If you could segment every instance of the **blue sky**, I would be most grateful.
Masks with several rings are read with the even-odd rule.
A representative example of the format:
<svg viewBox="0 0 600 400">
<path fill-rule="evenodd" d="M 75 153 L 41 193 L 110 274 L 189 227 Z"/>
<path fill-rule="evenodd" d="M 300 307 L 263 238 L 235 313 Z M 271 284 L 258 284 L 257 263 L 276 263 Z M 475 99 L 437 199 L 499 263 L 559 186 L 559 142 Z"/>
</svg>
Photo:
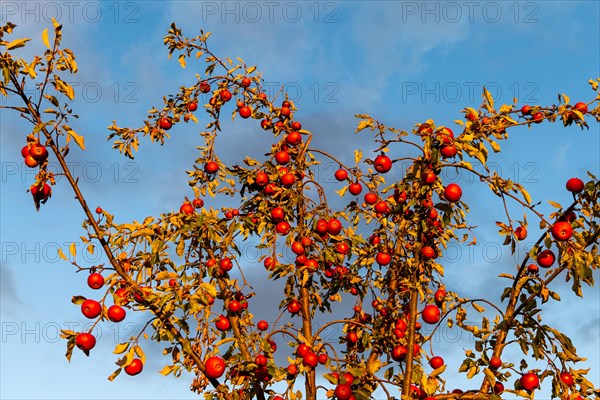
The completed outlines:
<svg viewBox="0 0 600 400">
<path fill-rule="evenodd" d="M 295 114 L 315 136 L 314 142 L 349 162 L 355 148 L 373 148 L 363 137 L 354 135 L 356 113 L 368 113 L 390 125 L 407 130 L 430 117 L 450 127 L 464 106 L 479 106 L 481 89 L 485 84 L 500 103 L 511 103 L 513 97 L 532 105 L 554 103 L 559 92 L 568 94 L 573 102 L 590 100 L 594 95 L 586 81 L 600 75 L 600 2 L 586 1 L 459 2 L 386 1 L 258 2 L 185 1 L 33 2 L 5 1 L 0 4 L 0 23 L 16 22 L 15 37 L 33 37 L 31 48 L 42 52 L 41 32 L 55 16 L 64 26 L 64 45 L 75 51 L 80 71 L 72 80 L 77 98 L 72 104 L 80 118 L 71 125 L 86 138 L 88 152 L 72 151 L 68 158 L 90 204 L 108 209 L 121 222 L 178 209 L 184 196 L 191 196 L 184 171 L 194 161 L 199 128 L 189 125 L 172 128 L 172 139 L 162 147 L 144 142 L 134 162 L 110 149 L 106 128 L 114 118 L 122 125 L 139 125 L 152 105 L 159 105 L 162 97 L 194 81 L 194 73 L 203 73 L 204 65 L 190 63 L 184 71 L 175 60 L 169 61 L 161 41 L 172 21 L 192 36 L 202 29 L 213 32 L 209 43 L 218 55 L 243 58 L 249 65 L 258 65 L 273 92 L 284 84 L 300 111 Z M 4 109 L 0 115 L 2 180 L 0 197 L 1 269 L 1 359 L 0 398 L 13 399 L 129 398 L 135 399 L 193 398 L 187 379 L 161 378 L 156 372 L 163 365 L 158 347 L 146 342 L 150 360 L 143 374 L 135 378 L 121 376 L 112 384 L 105 379 L 114 369 L 113 345 L 129 336 L 145 319 L 130 314 L 125 325 L 105 325 L 90 360 L 77 351 L 69 364 L 64 357 L 65 344 L 58 339 L 58 328 L 80 330 L 87 322 L 69 299 L 76 294 L 93 296 L 83 277 L 56 256 L 56 248 L 74 241 L 83 249 L 80 241 L 82 213 L 76 208 L 71 189 L 59 178 L 51 200 L 36 214 L 28 189 L 34 174 L 23 165 L 19 152 L 31 127 Z M 570 200 L 563 183 L 572 176 L 584 177 L 586 169 L 599 176 L 600 137 L 598 125 L 591 123 L 590 131 L 548 125 L 513 130 L 501 153 L 491 160 L 501 173 L 526 185 L 535 200 L 544 200 L 539 209 L 549 213 L 548 198 L 565 204 Z M 514 270 L 515 261 L 501 245 L 493 222 L 501 217 L 501 205 L 466 176 L 449 176 L 443 178 L 461 183 L 472 210 L 470 217 L 478 227 L 479 246 L 474 249 L 457 247 L 445 263 L 449 288 L 471 296 L 485 296 L 496 301 L 501 290 L 496 275 Z M 562 302 L 550 306 L 545 321 L 570 335 L 581 354 L 590 358 L 584 365 L 592 368 L 589 378 L 600 387 L 600 297 L 598 287 L 585 289 L 583 303 L 564 290 L 570 285 L 560 282 Z M 227 161 L 268 145 L 254 123 L 227 124 L 220 146 Z M 455 373 L 470 338 L 443 337 L 435 344 L 446 355 L 448 388 L 465 387 L 465 378 Z M 331 180 L 332 167 L 323 165 L 322 180 Z M 245 252 L 249 265 L 257 258 L 250 245 Z M 102 262 L 101 258 L 88 257 L 89 265 Z M 404 149 L 396 148 L 391 152 L 399 157 Z M 269 305 L 268 296 L 255 300 Z M 533 222 L 530 237 L 537 235 Z"/>
</svg>

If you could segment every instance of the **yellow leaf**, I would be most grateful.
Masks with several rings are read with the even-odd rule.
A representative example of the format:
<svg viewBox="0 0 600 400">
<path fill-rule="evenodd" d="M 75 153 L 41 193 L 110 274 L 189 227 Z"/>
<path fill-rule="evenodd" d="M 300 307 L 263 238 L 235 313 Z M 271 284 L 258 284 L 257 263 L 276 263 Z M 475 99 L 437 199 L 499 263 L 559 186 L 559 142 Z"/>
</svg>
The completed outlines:
<svg viewBox="0 0 600 400">
<path fill-rule="evenodd" d="M 23 39 L 18 39 L 11 42 L 7 44 L 3 44 L 6 46 L 6 50 L 10 50 L 22 47 L 24 47 L 26 42 L 30 40 L 29 38 L 21 38 Z"/>
<path fill-rule="evenodd" d="M 185 57 L 183 54 L 179 56 L 178 60 L 182 68 L 184 69 L 186 68 L 186 64 Z"/>
<path fill-rule="evenodd" d="M 73 138 L 79 147 L 83 150 L 85 150 L 84 137 L 79 135 L 68 125 L 63 125 L 64 130 L 69 136 Z"/>
<path fill-rule="evenodd" d="M 250 67 L 247 71 L 247 74 L 251 74 L 252 73 L 256 70 L 256 66 L 254 66 Z"/>
<path fill-rule="evenodd" d="M 355 150 L 355 163 L 357 164 L 362 160 L 363 154 L 361 150 Z"/>
<path fill-rule="evenodd" d="M 115 354 L 121 354 L 125 352 L 129 346 L 129 343 L 121 343 L 116 346 L 113 352 Z"/>
<path fill-rule="evenodd" d="M 48 28 L 47 28 L 43 30 L 42 34 L 42 38 L 44 45 L 48 48 L 50 48 L 50 45 L 48 37 Z"/>
<path fill-rule="evenodd" d="M 58 256 L 64 260 L 68 260 L 67 259 L 63 252 L 61 248 L 58 248 Z"/>
<path fill-rule="evenodd" d="M 565 94 L 562 95 L 562 96 L 565 103 L 565 104 L 569 104 L 570 100 L 570 98 Z"/>
<path fill-rule="evenodd" d="M 483 93 L 486 100 L 489 106 L 493 109 L 494 105 L 494 101 L 489 91 L 484 87 L 483 89 Z"/>
<path fill-rule="evenodd" d="M 87 250 L 90 255 L 93 255 L 94 254 L 95 246 L 93 244 L 89 244 L 87 247 Z"/>
<path fill-rule="evenodd" d="M 154 279 L 159 280 L 163 280 L 175 278 L 177 277 L 177 273 L 172 271 L 160 271 L 155 277 Z"/>
<path fill-rule="evenodd" d="M 484 312 L 485 310 L 483 307 L 474 302 L 475 303 L 472 303 L 473 308 L 477 310 L 480 313 Z"/>
<path fill-rule="evenodd" d="M 76 255 L 76 246 L 74 242 L 72 244 L 71 242 L 70 249 L 70 253 L 72 257 L 75 257 Z"/>
<path fill-rule="evenodd" d="M 167 365 L 169 366 L 164 366 L 160 373 L 161 374 L 165 376 L 170 375 L 168 374 L 172 373 L 175 368 L 175 366 L 173 365 Z"/>
</svg>

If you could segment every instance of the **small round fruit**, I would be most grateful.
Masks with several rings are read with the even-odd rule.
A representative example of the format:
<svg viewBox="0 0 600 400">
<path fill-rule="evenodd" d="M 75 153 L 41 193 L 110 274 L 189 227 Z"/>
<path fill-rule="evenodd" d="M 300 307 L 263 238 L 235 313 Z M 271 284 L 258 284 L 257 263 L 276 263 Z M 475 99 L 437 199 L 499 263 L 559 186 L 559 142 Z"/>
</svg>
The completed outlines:
<svg viewBox="0 0 600 400">
<path fill-rule="evenodd" d="M 342 224 L 339 220 L 335 218 L 331 218 L 327 223 L 327 232 L 331 235 L 337 235 L 341 232 L 342 228 Z"/>
<path fill-rule="evenodd" d="M 291 128 L 296 131 L 297 131 L 301 130 L 302 126 L 302 124 L 298 121 L 293 121 L 291 124 Z"/>
<path fill-rule="evenodd" d="M 586 114 L 588 111 L 588 107 L 586 103 L 582 102 L 579 102 L 575 104 L 573 108 L 578 111 L 582 113 L 582 114 Z"/>
<path fill-rule="evenodd" d="M 493 393 L 496 394 L 501 394 L 504 390 L 504 385 L 500 382 L 496 382 L 493 387 Z"/>
<path fill-rule="evenodd" d="M 240 116 L 245 119 L 249 118 L 252 114 L 252 109 L 248 106 L 243 106 L 238 111 Z"/>
<path fill-rule="evenodd" d="M 450 158 L 455 157 L 458 151 L 455 145 L 444 145 L 440 150 L 440 154 L 441 154 L 443 158 Z"/>
<path fill-rule="evenodd" d="M 138 358 L 134 358 L 131 363 L 124 368 L 125 371 L 128 375 L 133 376 L 137 375 L 142 372 L 143 368 L 143 364 L 141 360 Z"/>
<path fill-rule="evenodd" d="M 27 155 L 24 159 L 24 161 L 25 165 L 31 168 L 34 168 L 38 166 L 39 165 L 38 161 L 34 159 L 31 155 Z"/>
<path fill-rule="evenodd" d="M 492 357 L 489 361 L 489 364 L 491 368 L 496 369 L 500 368 L 502 366 L 502 362 L 500 358 L 496 357 Z"/>
<path fill-rule="evenodd" d="M 266 331 L 268 329 L 269 325 L 267 321 L 263 320 L 262 320 L 257 323 L 257 328 L 262 331 Z"/>
<path fill-rule="evenodd" d="M 430 359 L 429 364 L 433 369 L 437 369 L 443 366 L 444 365 L 444 361 L 442 357 L 438 356 L 435 356 Z"/>
<path fill-rule="evenodd" d="M 444 302 L 446 294 L 446 291 L 443 289 L 438 289 L 434 294 L 434 300 L 436 303 L 436 304 L 440 305 Z"/>
<path fill-rule="evenodd" d="M 29 150 L 29 154 L 37 161 L 40 163 L 44 162 L 47 158 L 48 156 L 48 152 L 45 146 L 44 146 L 40 144 L 36 144 L 31 146 Z"/>
<path fill-rule="evenodd" d="M 297 365 L 293 364 L 289 364 L 287 368 L 286 369 L 288 374 L 292 376 L 298 374 L 298 369 Z"/>
<path fill-rule="evenodd" d="M 303 364 L 306 366 L 314 368 L 318 365 L 318 357 L 314 352 L 310 351 L 304 355 L 303 358 Z"/>
<path fill-rule="evenodd" d="M 381 252 L 379 252 L 376 256 L 376 260 L 379 265 L 388 265 L 391 261 L 391 255 L 387 253 Z"/>
<path fill-rule="evenodd" d="M 180 212 L 189 215 L 194 213 L 194 208 L 191 203 L 185 202 L 180 207 Z"/>
<path fill-rule="evenodd" d="M 222 315 L 220 315 L 218 320 L 215 323 L 215 327 L 220 331 L 226 331 L 230 329 L 231 325 L 229 320 L 226 316 Z"/>
<path fill-rule="evenodd" d="M 328 353 L 322 353 L 318 355 L 318 361 L 321 365 L 325 365 L 327 362 L 329 358 L 327 354 Z"/>
<path fill-rule="evenodd" d="M 199 86 L 200 91 L 203 93 L 208 93 L 211 89 L 210 84 L 206 81 L 202 81 Z"/>
<path fill-rule="evenodd" d="M 91 319 L 95 318 L 99 316 L 102 310 L 102 307 L 100 303 L 96 301 L 91 299 L 86 299 L 81 305 L 81 310 L 84 316 Z"/>
<path fill-rule="evenodd" d="M 573 231 L 572 227 L 570 223 L 565 221 L 559 221 L 552 226 L 551 231 L 553 238 L 558 241 L 565 241 L 569 239 L 572 235 Z"/>
<path fill-rule="evenodd" d="M 219 168 L 219 166 L 216 162 L 212 161 L 209 161 L 204 165 L 204 169 L 206 173 L 211 174 L 213 174 L 217 172 Z"/>
<path fill-rule="evenodd" d="M 275 158 L 276 162 L 280 165 L 285 165 L 290 162 L 290 157 L 288 152 L 284 150 L 280 150 L 280 151 L 276 153 Z"/>
<path fill-rule="evenodd" d="M 172 125 L 172 121 L 171 123 L 170 119 L 166 118 L 162 117 L 164 118 L 160 118 L 159 123 L 160 128 L 164 130 L 167 130 L 171 129 Z"/>
<path fill-rule="evenodd" d="M 462 195 L 462 190 L 460 186 L 454 183 L 450 183 L 452 184 L 447 185 L 445 189 L 444 190 L 444 197 L 447 201 L 451 202 L 455 202 L 459 201 Z"/>
<path fill-rule="evenodd" d="M 391 357 L 394 361 L 400 362 L 406 359 L 406 357 L 408 352 L 406 347 L 403 345 L 397 345 L 393 348 L 392 352 Z"/>
<path fill-rule="evenodd" d="M 29 145 L 25 145 L 21 150 L 21 154 L 23 158 L 30 156 L 29 149 L 30 148 Z"/>
<path fill-rule="evenodd" d="M 356 182 L 349 185 L 348 190 L 351 194 L 355 195 L 355 196 L 360 194 L 362 191 L 362 186 L 360 183 Z"/>
<path fill-rule="evenodd" d="M 428 246 L 424 246 L 421 250 L 421 254 L 424 258 L 429 259 L 435 258 L 436 256 L 435 250 L 432 247 Z"/>
<path fill-rule="evenodd" d="M 566 183 L 566 189 L 571 192 L 578 193 L 584 190 L 584 183 L 581 179 L 577 178 L 570 178 Z"/>
<path fill-rule="evenodd" d="M 284 174 L 280 177 L 280 181 L 283 187 L 289 188 L 293 186 L 296 181 L 296 178 L 294 174 L 289 172 Z"/>
<path fill-rule="evenodd" d="M 531 391 L 539 387 L 539 377 L 534 373 L 529 373 L 523 374 L 520 380 L 521 385 L 526 391 Z"/>
<path fill-rule="evenodd" d="M 374 167 L 377 172 L 381 173 L 385 173 L 389 172 L 392 166 L 392 162 L 390 158 L 386 155 L 379 155 L 375 158 L 374 163 Z"/>
<path fill-rule="evenodd" d="M 247 88 L 251 85 L 252 81 L 251 78 L 247 77 L 244 77 L 241 81 L 241 86 L 245 88 Z"/>
<path fill-rule="evenodd" d="M 289 223 L 285 221 L 282 221 L 278 223 L 277 224 L 275 228 L 275 229 L 277 233 L 284 236 L 290 233 L 291 227 Z"/>
<path fill-rule="evenodd" d="M 346 383 L 342 383 L 344 384 L 338 384 L 335 389 L 334 392 L 335 395 L 338 400 L 349 400 L 352 396 L 352 389 L 350 385 Z"/>
<path fill-rule="evenodd" d="M 296 146 L 302 142 L 302 137 L 298 131 L 291 131 L 286 137 L 286 142 L 292 146 Z"/>
<path fill-rule="evenodd" d="M 375 193 L 369 192 L 364 195 L 365 204 L 366 203 L 370 205 L 376 204 L 379 199 L 378 197 Z"/>
<path fill-rule="evenodd" d="M 223 89 L 219 94 L 221 99 L 223 102 L 227 102 L 231 100 L 232 96 L 231 92 L 227 89 Z"/>
<path fill-rule="evenodd" d="M 422 177 L 422 181 L 426 184 L 431 184 L 435 182 L 437 178 L 437 175 L 432 171 L 427 171 L 423 173 Z"/>
<path fill-rule="evenodd" d="M 520 226 L 516 228 L 514 232 L 516 238 L 521 241 L 527 238 L 527 233 L 528 235 L 527 229 L 522 226 Z"/>
<path fill-rule="evenodd" d="M 289 312 L 294 315 L 300 312 L 301 310 L 301 305 L 299 301 L 295 299 L 288 303 L 287 308 L 288 312 Z"/>
<path fill-rule="evenodd" d="M 103 209 L 101 207 L 97 207 L 95 211 L 97 214 L 101 214 L 103 213 Z"/>
<path fill-rule="evenodd" d="M 538 265 L 544 268 L 549 268 L 555 261 L 555 256 L 553 252 L 551 250 L 547 249 L 539 253 L 536 259 Z"/>
<path fill-rule="evenodd" d="M 535 112 L 532 116 L 532 121 L 535 123 L 540 123 L 543 121 L 544 117 L 543 113 L 538 111 L 539 112 Z"/>
<path fill-rule="evenodd" d="M 568 372 L 565 371 L 561 372 L 559 376 L 561 381 L 567 386 L 571 387 L 573 385 L 574 381 L 573 376 Z"/>
<path fill-rule="evenodd" d="M 91 333 L 87 333 L 86 332 L 82 333 L 79 333 L 76 337 L 75 343 L 78 348 L 82 350 L 86 350 L 88 351 L 92 349 L 95 345 L 96 343 L 96 339 Z"/>
<path fill-rule="evenodd" d="M 260 354 L 255 357 L 255 364 L 259 366 L 266 366 L 268 362 L 268 360 L 266 356 L 262 354 Z"/>
<path fill-rule="evenodd" d="M 528 105 L 523 105 L 520 110 L 523 115 L 527 115 L 531 113 L 531 107 Z"/>
<path fill-rule="evenodd" d="M 527 268 L 528 272 L 532 274 L 537 274 L 539 272 L 539 268 L 537 264 L 531 264 L 527 266 Z"/>
<path fill-rule="evenodd" d="M 110 320 L 117 323 L 122 321 L 126 318 L 126 313 L 125 309 L 117 305 L 111 305 L 107 311 L 107 315 L 109 319 Z"/>
<path fill-rule="evenodd" d="M 243 309 L 242 305 L 239 301 L 235 300 L 231 300 L 228 304 L 228 310 L 233 313 L 237 313 Z"/>
<path fill-rule="evenodd" d="M 203 207 L 204 203 L 203 199 L 199 198 L 195 198 L 192 202 L 192 206 L 195 208 L 199 208 Z"/>
<path fill-rule="evenodd" d="M 233 266 L 233 264 L 230 258 L 226 257 L 222 259 L 221 259 L 219 263 L 219 266 L 221 270 L 226 272 L 231 270 Z"/>
<path fill-rule="evenodd" d="M 89 275 L 87 279 L 87 283 L 89 287 L 96 290 L 101 288 L 104 284 L 104 280 L 103 276 L 99 273 L 93 273 Z"/>
<path fill-rule="evenodd" d="M 193 112 L 197 110 L 198 106 L 197 102 L 193 101 L 189 103 L 188 103 L 186 107 L 187 107 L 188 111 Z"/>
<path fill-rule="evenodd" d="M 343 181 L 348 178 L 348 172 L 344 169 L 339 169 L 335 172 L 335 176 L 336 180 L 341 181 Z"/>
<path fill-rule="evenodd" d="M 423 319 L 426 323 L 433 324 L 439 322 L 441 315 L 440 309 L 436 306 L 431 304 L 425 306 L 421 313 L 421 315 Z"/>
<path fill-rule="evenodd" d="M 34 199 L 40 200 L 40 201 L 45 199 L 49 197 L 50 196 L 52 191 L 50 186 L 46 183 L 44 183 L 42 188 L 41 190 L 34 184 L 30 186 L 30 191 Z"/>
</svg>

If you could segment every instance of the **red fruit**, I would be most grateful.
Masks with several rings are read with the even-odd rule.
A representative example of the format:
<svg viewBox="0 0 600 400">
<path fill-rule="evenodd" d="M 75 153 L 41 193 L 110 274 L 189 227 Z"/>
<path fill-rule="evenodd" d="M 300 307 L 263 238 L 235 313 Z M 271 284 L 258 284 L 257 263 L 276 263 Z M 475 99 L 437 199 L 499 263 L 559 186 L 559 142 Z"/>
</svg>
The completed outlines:
<svg viewBox="0 0 600 400">
<path fill-rule="evenodd" d="M 364 195 L 364 199 L 366 204 L 372 205 L 378 202 L 378 197 L 375 193 L 369 192 Z"/>
<path fill-rule="evenodd" d="M 190 214 L 194 213 L 194 208 L 190 203 L 186 202 L 180 206 L 180 212 L 184 213 L 189 215 Z"/>
<path fill-rule="evenodd" d="M 527 269 L 529 273 L 536 274 L 539 272 L 539 269 L 538 265 L 534 264 L 531 264 L 527 266 Z"/>
<path fill-rule="evenodd" d="M 438 137 L 442 142 L 442 143 L 447 145 L 451 143 L 454 138 L 454 136 L 453 131 L 449 128 L 445 127 L 441 127 L 437 132 Z"/>
<path fill-rule="evenodd" d="M 328 356 L 327 353 L 322 353 L 318 355 L 318 361 L 321 365 L 325 365 L 326 364 L 328 360 Z"/>
<path fill-rule="evenodd" d="M 200 91 L 203 93 L 207 93 L 209 92 L 211 88 L 209 83 L 205 81 L 202 81 L 199 86 Z"/>
<path fill-rule="evenodd" d="M 268 361 L 267 357 L 261 354 L 260 354 L 255 357 L 255 364 L 260 367 L 261 366 L 266 366 L 268 362 Z"/>
<path fill-rule="evenodd" d="M 337 252 L 344 255 L 348 253 L 350 249 L 349 245 L 348 244 L 344 242 L 341 242 L 336 244 L 336 252 Z"/>
<path fill-rule="evenodd" d="M 531 110 L 531 107 L 529 105 L 526 105 L 522 106 L 521 110 L 520 110 L 523 115 L 527 115 L 530 114 Z"/>
<path fill-rule="evenodd" d="M 297 355 L 301 357 L 303 357 L 311 350 L 309 346 L 303 343 L 301 343 L 298 347 L 296 351 Z"/>
<path fill-rule="evenodd" d="M 273 269 L 276 266 L 277 262 L 275 259 L 269 256 L 264 259 L 263 264 L 266 269 L 269 270 Z"/>
<path fill-rule="evenodd" d="M 231 92 L 227 89 L 223 89 L 220 93 L 220 97 L 223 102 L 228 102 L 230 99 L 231 101 L 232 96 Z"/>
<path fill-rule="evenodd" d="M 392 352 L 391 357 L 394 361 L 402 362 L 401 361 L 405 360 L 407 353 L 407 348 L 403 345 L 397 345 L 393 348 Z"/>
<path fill-rule="evenodd" d="M 514 232 L 516 238 L 521 241 L 524 240 L 527 236 L 528 232 L 527 231 L 523 226 L 520 226 L 516 228 Z"/>
<path fill-rule="evenodd" d="M 241 106 L 243 107 L 239 108 L 238 112 L 241 117 L 245 119 L 250 117 L 252 115 L 252 111 L 251 107 L 247 106 Z"/>
<path fill-rule="evenodd" d="M 295 121 L 291 123 L 291 128 L 294 130 L 298 131 L 302 128 L 302 124 L 300 122 L 296 121 Z"/>
<path fill-rule="evenodd" d="M 347 384 L 352 385 L 354 381 L 354 376 L 348 372 L 347 372 L 342 375 L 342 381 Z"/>
<path fill-rule="evenodd" d="M 141 295 L 137 293 L 138 292 L 134 293 L 134 298 L 136 301 L 141 303 L 148 294 L 151 293 L 152 289 L 147 287 L 140 286 L 139 288 L 142 293 L 142 295 Z"/>
<path fill-rule="evenodd" d="M 425 171 L 422 176 L 422 181 L 426 184 L 431 184 L 435 182 L 437 178 L 436 174 L 432 171 Z"/>
<path fill-rule="evenodd" d="M 302 138 L 299 132 L 295 131 L 291 131 L 286 137 L 286 142 L 292 146 L 296 146 L 302 142 Z"/>
<path fill-rule="evenodd" d="M 91 319 L 95 318 L 99 316 L 102 310 L 102 307 L 100 303 L 94 300 L 88 299 L 83 302 L 81 306 L 81 310 L 84 316 Z"/>
<path fill-rule="evenodd" d="M 327 223 L 327 232 L 331 235 L 337 235 L 341 232 L 342 228 L 342 224 L 339 220 L 335 218 L 331 218 Z"/>
<path fill-rule="evenodd" d="M 523 374 L 520 380 L 521 385 L 525 390 L 529 391 L 533 391 L 532 390 L 539 387 L 539 377 L 534 373 L 529 373 Z"/>
<path fill-rule="evenodd" d="M 275 156 L 276 162 L 280 165 L 285 165 L 290 162 L 290 157 L 288 152 L 284 150 L 281 150 L 277 152 Z"/>
<path fill-rule="evenodd" d="M 537 256 L 536 260 L 539 266 L 543 267 L 544 268 L 548 268 L 553 264 L 555 260 L 555 256 L 553 252 L 550 250 L 545 250 L 541 252 Z"/>
<path fill-rule="evenodd" d="M 125 319 L 126 314 L 126 310 L 121 307 L 117 305 L 113 305 L 108 308 L 107 314 L 108 318 L 113 322 L 120 322 Z"/>
<path fill-rule="evenodd" d="M 199 208 L 203 207 L 204 203 L 203 199 L 199 198 L 197 198 L 192 201 L 192 206 L 195 208 Z"/>
<path fill-rule="evenodd" d="M 131 376 L 134 376 L 142 372 L 143 368 L 143 364 L 141 360 L 138 358 L 134 358 L 131 363 L 127 365 L 124 369 L 127 374 Z"/>
<path fill-rule="evenodd" d="M 440 154 L 441 154 L 443 158 L 451 158 L 457 155 L 457 150 L 456 146 L 452 145 L 444 145 L 440 150 Z"/>
<path fill-rule="evenodd" d="M 356 182 L 349 185 L 348 189 L 351 194 L 356 195 L 360 194 L 362 191 L 362 186 L 360 183 Z"/>
<path fill-rule="evenodd" d="M 96 342 L 96 338 L 90 333 L 84 333 L 86 332 L 82 333 L 79 333 L 76 337 L 75 343 L 78 348 L 85 351 L 89 351 L 90 350 L 95 346 Z"/>
<path fill-rule="evenodd" d="M 436 256 L 435 250 L 432 247 L 428 246 L 424 246 L 421 250 L 421 254 L 424 258 L 429 259 L 435 258 Z"/>
<path fill-rule="evenodd" d="M 376 260 L 378 264 L 383 265 L 388 265 L 391 261 L 391 255 L 387 253 L 381 252 L 379 252 L 376 256 Z"/>
<path fill-rule="evenodd" d="M 95 211 L 97 214 L 101 214 L 103 211 L 104 210 L 100 207 L 97 207 Z"/>
<path fill-rule="evenodd" d="M 497 369 L 501 367 L 502 366 L 502 362 L 500 358 L 494 357 L 492 357 L 489 362 L 490 367 L 494 369 Z"/>
<path fill-rule="evenodd" d="M 42 163 L 47 159 L 48 155 L 47 148 L 40 144 L 33 144 L 29 149 L 29 155 L 34 158 L 34 159 L 40 163 Z"/>
<path fill-rule="evenodd" d="M 462 195 L 462 190 L 460 186 L 454 183 L 450 183 L 452 184 L 447 185 L 445 189 L 444 190 L 444 197 L 447 201 L 451 202 L 455 202 L 459 201 Z"/>
<path fill-rule="evenodd" d="M 283 174 L 280 179 L 280 181 L 283 187 L 290 188 L 296 182 L 296 178 L 294 174 L 288 172 L 288 173 Z"/>
<path fill-rule="evenodd" d="M 374 167 L 377 172 L 382 173 L 386 173 L 390 170 L 392 166 L 392 162 L 390 158 L 388 156 L 384 155 L 380 155 L 375 158 L 374 163 Z"/>
<path fill-rule="evenodd" d="M 430 359 L 429 364 L 433 369 L 437 369 L 443 366 L 444 365 L 444 361 L 442 357 L 438 356 L 435 356 Z"/>
<path fill-rule="evenodd" d="M 28 167 L 33 168 L 37 167 L 39 165 L 37 161 L 30 155 L 27 155 L 24 160 L 24 162 Z"/>
<path fill-rule="evenodd" d="M 304 253 L 305 251 L 305 250 L 304 246 L 299 242 L 296 241 L 292 243 L 291 248 L 292 252 L 297 255 L 300 255 Z"/>
<path fill-rule="evenodd" d="M 532 116 L 532 121 L 535 123 L 540 123 L 543 121 L 544 117 L 543 113 L 538 111 L 539 112 L 535 112 Z"/>
<path fill-rule="evenodd" d="M 297 374 L 298 373 L 298 369 L 297 365 L 293 364 L 289 364 L 287 368 L 287 373 L 292 376 Z"/>
<path fill-rule="evenodd" d="M 351 331 L 347 333 L 346 338 L 347 343 L 353 344 L 357 343 L 359 339 L 357 334 L 356 333 Z"/>
<path fill-rule="evenodd" d="M 434 296 L 434 300 L 436 303 L 436 304 L 440 305 L 444 302 L 446 294 L 445 290 L 443 289 L 439 289 L 435 292 Z"/>
<path fill-rule="evenodd" d="M 566 183 L 566 189 L 569 191 L 576 193 L 583 191 L 584 187 L 584 183 L 581 179 L 577 178 L 570 178 Z"/>
<path fill-rule="evenodd" d="M 226 272 L 231 270 L 233 266 L 231 259 L 226 257 L 220 260 L 219 265 L 221 270 Z"/>
<path fill-rule="evenodd" d="M 284 208 L 278 207 L 271 209 L 271 218 L 272 218 L 274 222 L 279 222 L 284 220 L 285 218 L 285 213 L 283 209 Z"/>
<path fill-rule="evenodd" d="M 30 148 L 29 145 L 25 145 L 21 150 L 21 154 L 23 158 L 30 156 L 29 149 Z"/>
<path fill-rule="evenodd" d="M 187 107 L 188 111 L 193 112 L 197 110 L 198 106 L 197 102 L 193 101 L 189 103 L 188 102 Z"/>
<path fill-rule="evenodd" d="M 261 122 L 261 126 L 264 130 L 268 130 L 272 128 L 272 123 L 271 121 L 267 119 L 263 119 Z"/>
<path fill-rule="evenodd" d="M 233 313 L 236 313 L 242 310 L 242 305 L 239 301 L 235 300 L 231 300 L 228 304 L 228 310 Z"/>
<path fill-rule="evenodd" d="M 335 395 L 338 400 L 349 400 L 352 396 L 352 389 L 350 385 L 348 384 L 338 384 L 335 389 L 334 392 Z"/>
<path fill-rule="evenodd" d="M 204 165 L 204 169 L 206 173 L 211 174 L 213 174 L 217 172 L 219 168 L 219 166 L 216 162 L 212 161 L 209 161 Z"/>
<path fill-rule="evenodd" d="M 289 223 L 285 221 L 282 221 L 278 223 L 277 224 L 275 228 L 275 229 L 277 233 L 284 236 L 288 234 L 290 232 L 291 228 L 290 224 Z"/>
<path fill-rule="evenodd" d="M 425 135 L 433 133 L 433 130 L 430 124 L 426 123 L 422 123 L 418 128 L 417 132 L 422 135 Z"/>
<path fill-rule="evenodd" d="M 93 273 L 89 275 L 87 279 L 87 283 L 89 287 L 96 290 L 101 288 L 104 284 L 104 280 L 103 276 L 99 273 Z"/>
<path fill-rule="evenodd" d="M 493 393 L 496 394 L 501 394 L 504 390 L 504 385 L 500 382 L 496 382 L 493 387 Z"/>
<path fill-rule="evenodd" d="M 339 169 L 335 172 L 335 176 L 336 180 L 341 181 L 343 181 L 348 178 L 348 173 L 346 170 L 342 169 Z"/>
<path fill-rule="evenodd" d="M 377 213 L 385 215 L 389 213 L 391 211 L 389 206 L 387 202 L 385 201 L 381 201 L 376 204 L 375 203 L 374 209 Z"/>
<path fill-rule="evenodd" d="M 160 118 L 159 121 L 159 127 L 164 130 L 168 130 L 171 129 L 172 125 L 172 122 L 167 118 Z"/>
<path fill-rule="evenodd" d="M 561 381 L 567 386 L 571 387 L 573 385 L 574 381 L 573 376 L 568 372 L 565 371 L 561 372 L 559 376 Z"/>
<path fill-rule="evenodd" d="M 582 102 L 579 102 L 575 104 L 573 108 L 578 111 L 582 113 L 582 114 L 586 114 L 588 112 L 588 108 L 587 104 Z"/>
<path fill-rule="evenodd" d="M 261 330 L 262 331 L 266 331 L 268 329 L 269 325 L 267 321 L 263 320 L 262 320 L 257 323 L 257 329 Z"/>
<path fill-rule="evenodd" d="M 426 323 L 433 324 L 439 322 L 441 315 L 440 309 L 436 306 L 430 304 L 425 306 L 421 313 L 421 315 L 423 319 Z"/>
<path fill-rule="evenodd" d="M 212 378 L 214 379 L 218 378 L 222 376 L 225 370 L 225 363 L 222 358 L 217 356 L 213 356 L 208 358 L 205 362 L 205 373 L 208 378 Z"/>
<path fill-rule="evenodd" d="M 282 107 L 280 110 L 280 115 L 284 117 L 289 117 L 291 114 L 291 109 L 288 107 Z"/>
<path fill-rule="evenodd" d="M 246 88 L 250 86 L 252 82 L 251 78 L 247 77 L 244 77 L 241 81 L 241 86 L 245 88 Z"/>
<path fill-rule="evenodd" d="M 551 231 L 553 238 L 558 241 L 565 241 L 569 239 L 572 235 L 573 231 L 572 227 L 570 223 L 565 221 L 559 221 L 552 226 Z"/>
<path fill-rule="evenodd" d="M 294 315 L 299 313 L 301 310 L 301 304 L 295 299 L 291 301 L 290 301 L 287 306 L 287 310 L 292 314 Z"/>
<path fill-rule="evenodd" d="M 318 357 L 314 352 L 310 351 L 304 355 L 303 358 L 303 364 L 306 366 L 314 368 L 318 365 Z"/>
<path fill-rule="evenodd" d="M 369 243 L 373 245 L 376 245 L 380 243 L 381 241 L 380 235 L 374 234 L 369 237 Z"/>
<path fill-rule="evenodd" d="M 172 287 L 173 287 L 177 286 L 177 280 L 173 278 L 171 278 L 168 283 L 169 286 Z"/>
<path fill-rule="evenodd" d="M 125 305 L 129 303 L 127 292 L 125 288 L 117 288 L 114 293 L 114 297 L 115 303 L 123 305 Z"/>
</svg>

